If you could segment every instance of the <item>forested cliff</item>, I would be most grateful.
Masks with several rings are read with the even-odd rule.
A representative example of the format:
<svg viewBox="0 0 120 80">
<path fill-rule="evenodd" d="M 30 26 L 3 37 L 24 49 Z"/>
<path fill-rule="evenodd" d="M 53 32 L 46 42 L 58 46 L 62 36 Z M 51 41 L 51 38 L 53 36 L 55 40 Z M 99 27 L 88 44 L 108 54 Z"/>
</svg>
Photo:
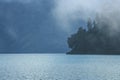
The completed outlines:
<svg viewBox="0 0 120 80">
<path fill-rule="evenodd" d="M 71 51 L 67 53 L 70 54 L 120 54 L 120 29 L 119 27 L 115 28 L 112 24 L 113 24 L 112 21 L 111 21 L 105 17 L 99 16 L 97 16 L 94 20 L 88 19 L 87 24 L 86 22 L 87 26 L 87 30 L 82 27 L 80 27 L 78 31 L 74 34 L 69 37 L 67 43 L 68 41 L 68 45 L 70 49 L 71 47 Z"/>
</svg>

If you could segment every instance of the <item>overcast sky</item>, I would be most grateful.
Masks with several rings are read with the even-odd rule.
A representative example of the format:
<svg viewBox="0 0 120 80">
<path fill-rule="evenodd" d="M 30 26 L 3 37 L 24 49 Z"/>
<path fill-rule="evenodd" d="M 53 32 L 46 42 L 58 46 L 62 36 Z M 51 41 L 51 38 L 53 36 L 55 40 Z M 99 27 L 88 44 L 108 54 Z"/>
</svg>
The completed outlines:
<svg viewBox="0 0 120 80">
<path fill-rule="evenodd" d="M 104 16 L 109 16 L 107 17 L 111 20 L 115 20 L 113 22 L 115 27 L 113 28 L 117 29 L 118 25 L 117 26 L 119 17 L 115 17 L 120 13 L 119 5 L 120 1 L 118 0 L 0 0 L 0 22 L 1 28 L 0 29 L 1 34 L 0 43 L 1 43 L 0 48 L 0 52 L 45 52 L 50 53 L 54 52 L 56 53 L 67 52 L 68 50 L 67 41 L 67 37 L 69 37 L 72 33 L 76 32 L 79 27 L 81 26 L 85 26 L 86 25 L 85 23 L 89 17 L 94 18 L 96 14 L 104 14 Z"/>
</svg>

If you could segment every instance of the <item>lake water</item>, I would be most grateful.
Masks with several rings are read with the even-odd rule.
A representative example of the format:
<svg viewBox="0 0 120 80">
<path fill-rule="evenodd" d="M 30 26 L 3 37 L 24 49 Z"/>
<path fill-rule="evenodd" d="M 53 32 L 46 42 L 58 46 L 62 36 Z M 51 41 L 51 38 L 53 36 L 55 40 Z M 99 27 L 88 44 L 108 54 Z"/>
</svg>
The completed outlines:
<svg viewBox="0 0 120 80">
<path fill-rule="evenodd" d="M 0 80 L 120 80 L 120 56 L 107 56 L 93 55 L 74 55 L 56 54 L 0 54 Z"/>
</svg>

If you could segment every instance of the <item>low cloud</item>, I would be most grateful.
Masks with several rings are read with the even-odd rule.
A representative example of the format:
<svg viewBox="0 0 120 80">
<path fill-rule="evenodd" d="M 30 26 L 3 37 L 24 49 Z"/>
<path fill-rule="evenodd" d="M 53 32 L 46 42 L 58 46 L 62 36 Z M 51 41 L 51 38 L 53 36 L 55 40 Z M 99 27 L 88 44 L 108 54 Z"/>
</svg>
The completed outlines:
<svg viewBox="0 0 120 80">
<path fill-rule="evenodd" d="M 11 2 L 15 2 L 13 1 L 17 2 L 26 3 L 32 3 L 29 5 L 36 5 L 35 9 L 36 7 L 38 10 L 41 6 L 39 5 L 42 5 L 48 6 L 47 2 L 48 3 L 53 3 L 52 5 L 48 4 L 51 6 L 52 6 L 51 11 L 55 20 L 56 20 L 57 25 L 60 27 L 57 27 L 68 33 L 72 31 L 73 31 L 73 27 L 77 27 L 78 26 L 73 26 L 76 22 L 80 20 L 84 22 L 85 22 L 89 19 L 87 18 L 93 18 L 93 20 L 97 13 L 98 14 L 99 14 L 105 17 L 110 24 L 111 26 L 112 24 L 111 30 L 118 30 L 120 23 L 119 25 L 120 17 L 120 8 L 119 10 L 120 4 L 119 6 L 120 2 L 119 0 L 50 0 L 52 1 L 46 0 L 48 1 L 40 0 L 2 0 L 0 1 Z M 43 8 L 44 10 L 44 7 L 42 6 Z"/>
<path fill-rule="evenodd" d="M 84 21 L 88 21 L 86 20 L 90 17 L 93 18 L 97 15 L 95 14 L 99 14 L 107 18 L 112 26 L 111 30 L 112 29 L 116 29 L 117 30 L 120 24 L 119 25 L 120 21 L 119 23 L 120 19 L 120 8 L 119 10 L 120 5 L 119 7 L 120 1 L 118 0 L 54 0 L 55 3 L 55 7 L 53 11 L 53 14 L 58 24 L 62 26 L 61 28 L 68 32 L 71 31 L 71 27 L 74 27 L 70 25 L 75 24 L 72 22 L 74 22 L 80 19 Z"/>
<path fill-rule="evenodd" d="M 39 1 L 37 0 L 0 0 L 3 2 L 17 2 L 26 3 L 30 3 L 34 1 Z"/>
</svg>

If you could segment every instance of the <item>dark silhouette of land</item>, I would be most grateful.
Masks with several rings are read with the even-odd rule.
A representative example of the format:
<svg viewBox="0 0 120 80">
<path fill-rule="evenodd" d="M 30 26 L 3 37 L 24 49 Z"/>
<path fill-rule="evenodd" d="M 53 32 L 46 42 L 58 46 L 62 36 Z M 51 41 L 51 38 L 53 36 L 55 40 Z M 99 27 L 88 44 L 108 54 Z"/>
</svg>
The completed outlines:
<svg viewBox="0 0 120 80">
<path fill-rule="evenodd" d="M 103 17 L 97 16 L 96 17 L 93 21 L 90 19 L 88 19 L 87 26 L 87 30 L 82 28 L 81 26 L 78 31 L 74 34 L 69 37 L 67 42 L 69 47 L 70 49 L 71 47 L 71 51 L 70 51 L 66 54 L 99 54 L 108 55 L 106 54 L 113 55 L 119 55 L 120 53 L 120 29 L 118 26 L 117 30 L 115 30 L 113 25 L 111 25 L 110 21 Z"/>
</svg>

